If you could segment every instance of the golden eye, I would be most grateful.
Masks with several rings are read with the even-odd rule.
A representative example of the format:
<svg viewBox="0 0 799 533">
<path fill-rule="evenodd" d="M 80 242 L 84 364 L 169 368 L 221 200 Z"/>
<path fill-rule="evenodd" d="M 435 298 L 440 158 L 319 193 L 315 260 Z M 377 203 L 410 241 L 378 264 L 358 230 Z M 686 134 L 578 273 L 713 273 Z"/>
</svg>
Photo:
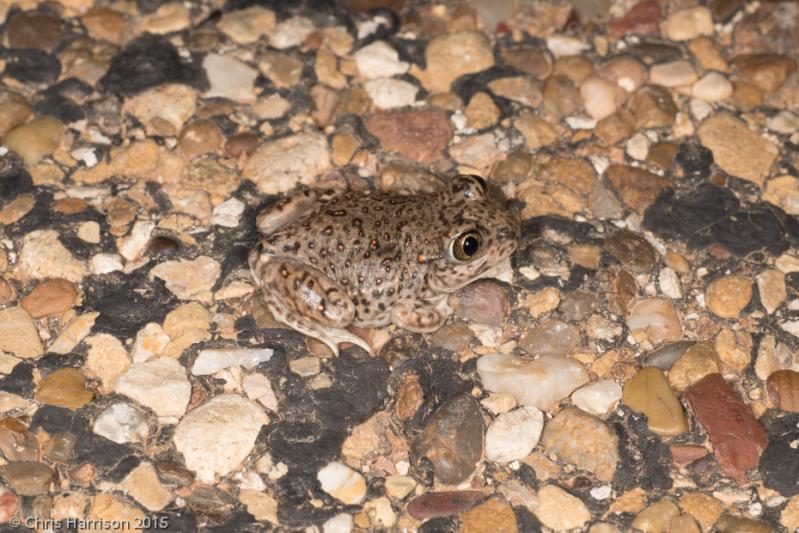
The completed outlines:
<svg viewBox="0 0 799 533">
<path fill-rule="evenodd" d="M 460 234 L 452 241 L 451 248 L 452 257 L 459 262 L 466 262 L 470 260 L 479 252 L 482 241 L 482 235 L 476 230 L 471 230 Z"/>
</svg>

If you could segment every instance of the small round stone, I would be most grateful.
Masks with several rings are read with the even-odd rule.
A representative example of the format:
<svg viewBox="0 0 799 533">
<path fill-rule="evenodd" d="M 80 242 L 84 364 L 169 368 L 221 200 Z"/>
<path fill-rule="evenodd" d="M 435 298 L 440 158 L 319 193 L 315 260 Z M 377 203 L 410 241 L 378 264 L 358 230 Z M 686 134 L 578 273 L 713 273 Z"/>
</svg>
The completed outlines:
<svg viewBox="0 0 799 533">
<path fill-rule="evenodd" d="M 706 302 L 708 307 L 713 313 L 722 318 L 733 319 L 738 317 L 743 309 L 746 307 L 751 299 L 753 291 L 751 280 L 743 276 L 735 275 L 727 275 L 714 280 L 706 287 Z"/>
</svg>

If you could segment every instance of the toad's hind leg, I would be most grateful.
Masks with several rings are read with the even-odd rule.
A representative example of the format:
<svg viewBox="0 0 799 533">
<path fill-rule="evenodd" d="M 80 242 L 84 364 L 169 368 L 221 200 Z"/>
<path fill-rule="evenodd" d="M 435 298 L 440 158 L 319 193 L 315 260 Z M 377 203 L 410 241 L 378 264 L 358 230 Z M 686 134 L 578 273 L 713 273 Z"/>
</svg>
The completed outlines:
<svg viewBox="0 0 799 533">
<path fill-rule="evenodd" d="M 355 307 L 349 296 L 338 288 L 332 280 L 319 270 L 294 263 L 275 260 L 262 265 L 254 272 L 256 280 L 261 287 L 264 299 L 275 319 L 308 336 L 318 339 L 329 347 L 336 356 L 339 352 L 338 343 L 348 342 L 358 346 L 371 354 L 372 350 L 368 343 L 356 335 L 343 328 L 351 324 L 355 314 Z"/>
<path fill-rule="evenodd" d="M 428 333 L 436 330 L 441 326 L 452 311 L 445 298 L 439 302 L 413 301 L 403 302 L 396 305 L 392 311 L 391 316 L 392 323 L 404 329 L 419 333 Z"/>
<path fill-rule="evenodd" d="M 293 194 L 263 209 L 256 217 L 256 226 L 262 234 L 269 235 L 305 215 L 319 204 L 328 200 L 337 194 L 335 190 L 328 190 L 306 189 Z"/>
</svg>

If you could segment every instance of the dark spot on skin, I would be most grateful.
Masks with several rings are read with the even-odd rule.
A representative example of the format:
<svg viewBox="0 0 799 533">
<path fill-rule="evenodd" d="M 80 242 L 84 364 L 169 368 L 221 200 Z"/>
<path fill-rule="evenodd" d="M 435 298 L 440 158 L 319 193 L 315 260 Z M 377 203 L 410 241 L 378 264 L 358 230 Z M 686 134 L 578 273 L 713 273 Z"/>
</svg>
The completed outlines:
<svg viewBox="0 0 799 533">
<path fill-rule="evenodd" d="M 333 227 L 330 225 L 329 225 L 324 228 L 322 233 L 327 236 L 332 235 L 333 231 Z"/>
<path fill-rule="evenodd" d="M 341 217 L 346 216 L 347 212 L 346 210 L 342 209 L 337 209 L 339 210 L 334 210 L 330 212 L 331 215 L 337 217 Z"/>
<path fill-rule="evenodd" d="M 380 302 L 378 304 L 378 308 L 381 312 L 385 311 L 386 308 L 384 303 Z"/>
</svg>

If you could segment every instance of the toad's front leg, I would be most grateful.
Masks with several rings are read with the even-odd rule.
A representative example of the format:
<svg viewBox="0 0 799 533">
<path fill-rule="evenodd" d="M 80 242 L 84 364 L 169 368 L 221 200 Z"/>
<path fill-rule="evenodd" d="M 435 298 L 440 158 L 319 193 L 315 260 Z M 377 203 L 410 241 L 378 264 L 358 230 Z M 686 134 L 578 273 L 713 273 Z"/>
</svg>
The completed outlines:
<svg viewBox="0 0 799 533">
<path fill-rule="evenodd" d="M 275 319 L 308 336 L 318 339 L 329 347 L 336 356 L 339 352 L 338 343 L 348 342 L 358 346 L 371 354 L 371 348 L 367 342 L 344 328 L 351 324 L 355 315 L 355 307 L 350 297 L 322 272 L 312 267 L 263 255 L 251 259 L 252 274 L 262 291 L 264 300 Z"/>
</svg>

